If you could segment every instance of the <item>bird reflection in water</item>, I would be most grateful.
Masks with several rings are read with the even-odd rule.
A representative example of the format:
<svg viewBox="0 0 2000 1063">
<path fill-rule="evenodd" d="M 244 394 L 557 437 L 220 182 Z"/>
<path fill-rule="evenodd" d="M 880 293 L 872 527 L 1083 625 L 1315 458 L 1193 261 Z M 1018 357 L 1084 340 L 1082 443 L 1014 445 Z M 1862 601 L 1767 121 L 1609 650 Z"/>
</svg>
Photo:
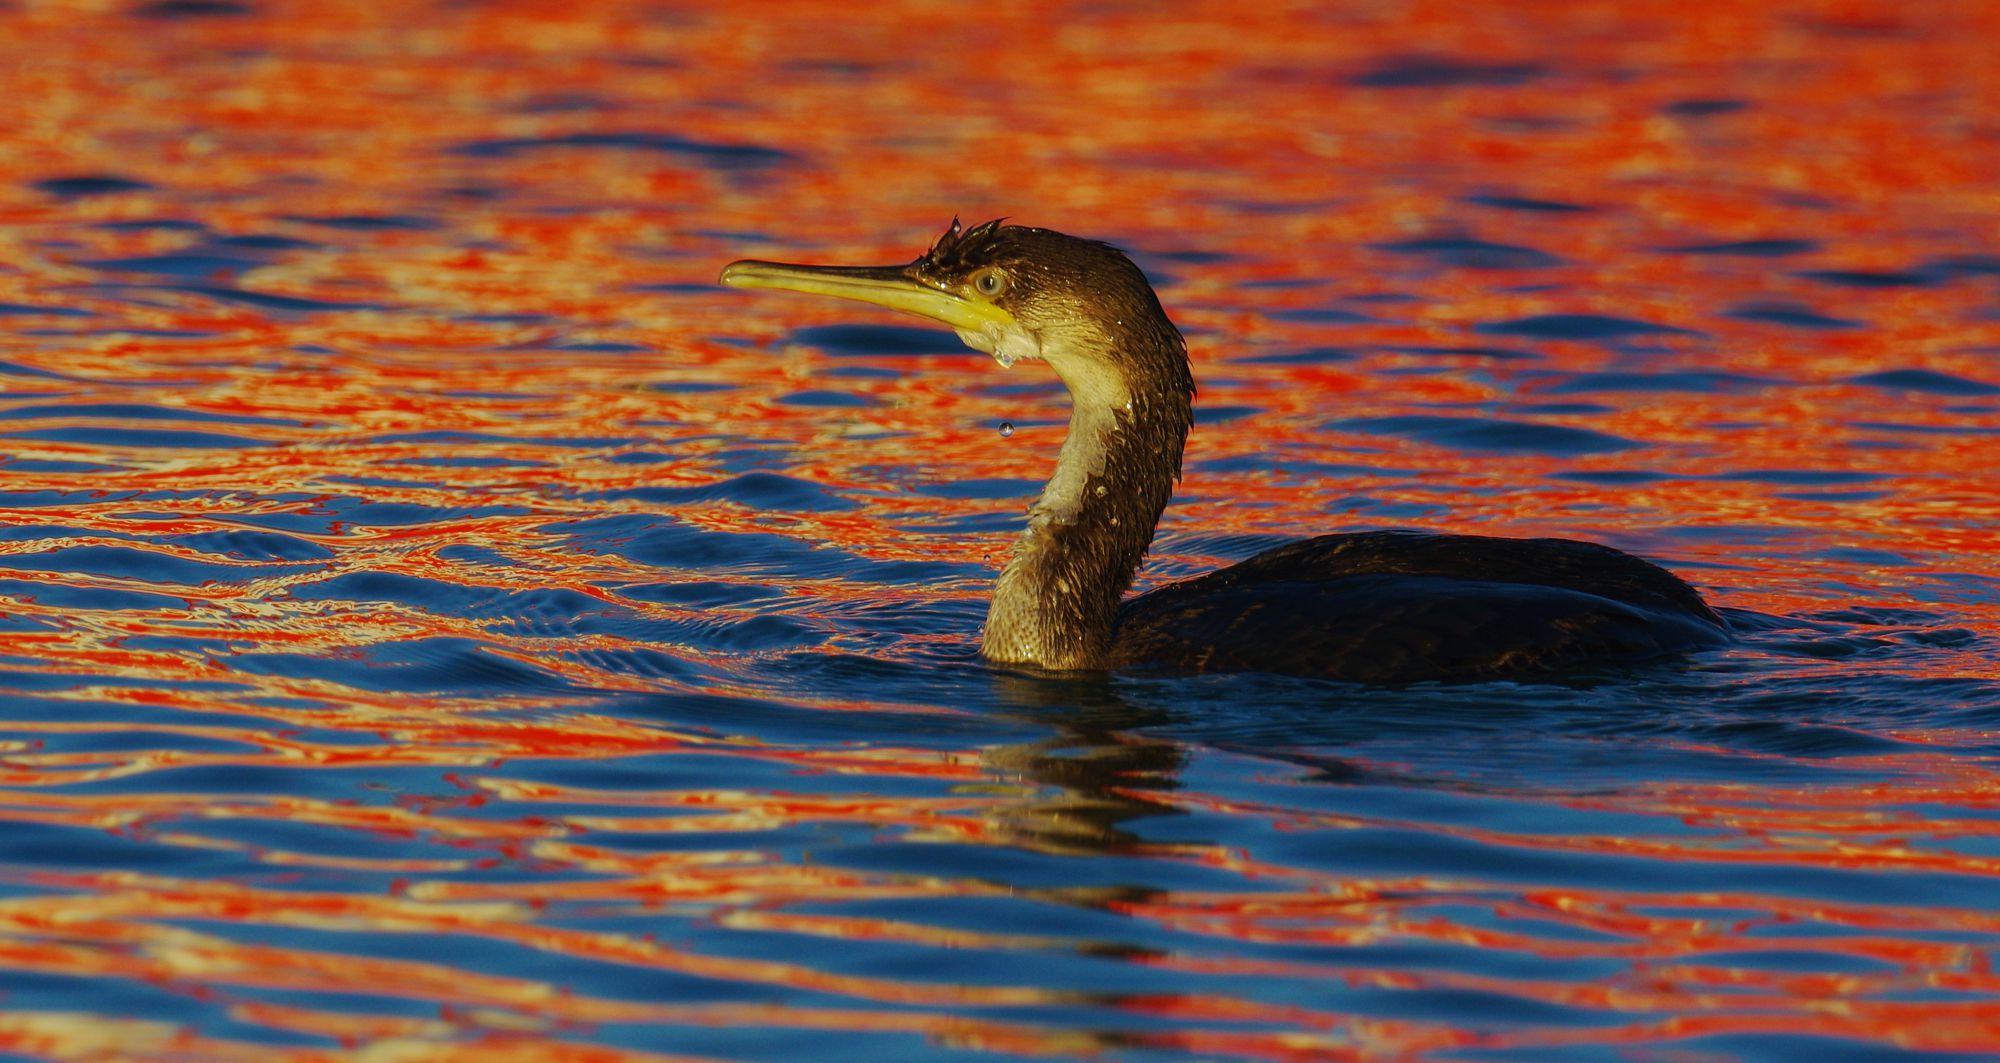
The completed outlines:
<svg viewBox="0 0 2000 1063">
<path fill-rule="evenodd" d="M 998 695 L 1014 715 L 1054 729 L 1048 737 L 1033 742 L 989 747 L 980 753 L 981 765 L 997 780 L 1019 780 L 1037 788 L 1018 802 L 1001 807 L 988 823 L 995 840 L 1055 854 L 1117 854 L 1158 850 L 1158 844 L 1146 842 L 1123 826 L 1135 820 L 1182 814 L 1175 805 L 1152 797 L 1178 788 L 1177 773 L 1186 765 L 1186 753 L 1179 743 L 1144 735 L 1142 728 L 1167 722 L 1167 713 L 1132 706 L 1104 682 L 998 672 L 992 676 Z"/>
</svg>

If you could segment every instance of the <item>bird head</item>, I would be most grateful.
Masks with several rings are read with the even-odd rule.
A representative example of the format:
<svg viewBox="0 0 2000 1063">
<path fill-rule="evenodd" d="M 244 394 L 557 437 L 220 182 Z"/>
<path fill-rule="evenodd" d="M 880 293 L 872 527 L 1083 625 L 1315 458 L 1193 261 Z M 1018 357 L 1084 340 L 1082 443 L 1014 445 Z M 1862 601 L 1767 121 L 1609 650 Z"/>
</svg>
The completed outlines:
<svg viewBox="0 0 2000 1063">
<path fill-rule="evenodd" d="M 1140 269 L 1124 254 L 1110 245 L 1045 229 L 1004 225 L 997 219 L 965 230 L 956 219 L 926 253 L 906 265 L 875 267 L 800 265 L 744 260 L 726 266 L 719 280 L 732 287 L 781 289 L 855 300 L 912 314 L 951 327 L 968 346 L 992 355 L 1003 367 L 1028 359 L 1049 361 L 1073 392 L 1124 390 L 1135 372 L 1182 381 L 1187 379 L 1185 346 Z"/>
</svg>

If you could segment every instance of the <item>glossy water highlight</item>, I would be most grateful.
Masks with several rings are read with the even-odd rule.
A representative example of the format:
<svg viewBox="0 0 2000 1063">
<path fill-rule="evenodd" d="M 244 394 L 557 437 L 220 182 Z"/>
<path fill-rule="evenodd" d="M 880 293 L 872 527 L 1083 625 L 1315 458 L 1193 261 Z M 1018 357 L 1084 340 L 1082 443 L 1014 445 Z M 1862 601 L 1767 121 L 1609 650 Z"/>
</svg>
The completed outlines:
<svg viewBox="0 0 2000 1063">
<path fill-rule="evenodd" d="M 2000 267 L 1991 5 L 1581 3 L 1536 14 L 1453 5 L 1016 5 L 968 20 L 921 5 L 674 6 L 590 1 L 414 9 L 359 3 L 24 4 L 0 14 L 0 629 L 0 1052 L 36 1059 L 1525 1059 L 1979 1056 L 2000 1043 L 2000 831 L 1995 809 Z M 990 582 L 1061 440 L 1061 388 L 1032 364 L 1002 371 L 948 334 L 830 304 L 754 299 L 710 283 L 731 258 L 898 261 L 956 215 L 1048 225 L 1130 248 L 1189 337 L 1201 391 L 1185 480 L 1140 579 L 1153 586 L 1306 534 L 1395 526 L 1596 539 L 1660 560 L 1700 585 L 1739 628 L 1739 647 L 1592 681 L 1371 689 L 1253 676 L 1053 682 L 986 670 L 973 654 Z"/>
</svg>

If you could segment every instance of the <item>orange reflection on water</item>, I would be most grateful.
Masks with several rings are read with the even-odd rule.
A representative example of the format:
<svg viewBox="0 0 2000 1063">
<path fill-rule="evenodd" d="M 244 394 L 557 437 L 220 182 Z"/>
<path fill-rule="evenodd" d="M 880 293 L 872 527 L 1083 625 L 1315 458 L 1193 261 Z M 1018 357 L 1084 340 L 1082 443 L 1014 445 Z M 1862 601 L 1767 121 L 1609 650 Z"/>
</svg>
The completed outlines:
<svg viewBox="0 0 2000 1063">
<path fill-rule="evenodd" d="M 2000 498 L 1992 489 L 1998 80 L 1993 4 L 1585 2 L 1537 13 L 1454 4 L 1013 4 L 965 20 L 923 5 L 764 4 L 754 19 L 717 6 L 499 3 L 431 9 L 275 0 L 238 15 L 151 19 L 119 5 L 23 4 L 0 15 L 0 305 L 3 656 L 0 820 L 27 843 L 0 866 L 0 1049 L 45 1059 L 728 1059 L 623 1046 L 733 1029 L 989 1052 L 1308 1060 L 1614 1045 L 1667 1054 L 1696 1039 L 1827 1036 L 1867 1047 L 1979 1054 L 2000 1041 L 1994 913 L 1961 898 L 1998 878 L 1987 696 L 2000 634 Z M 1770 710 L 1897 753 L 1782 753 L 1670 726 L 1613 738 L 1735 766 L 1512 794 L 1567 831 L 1425 812 L 1463 766 L 1355 750 L 1356 770 L 1414 777 L 1408 810 L 1350 808 L 1337 787 L 1251 769 L 1199 741 L 1151 737 L 1152 717 L 1003 743 L 986 684 L 929 697 L 835 673 L 843 654 L 956 680 L 990 573 L 1060 438 L 1062 407 L 1045 374 L 963 353 L 896 353 L 801 330 L 861 322 L 852 308 L 715 291 L 714 269 L 734 257 L 893 262 L 910 258 L 955 212 L 1103 236 L 1139 252 L 1191 342 L 1206 421 L 1144 583 L 1238 557 L 1245 539 L 1387 525 L 1593 537 L 1663 558 L 1727 605 L 1799 625 L 1697 670 L 1712 697 L 1781 688 Z M 1346 867 L 1348 842 L 1370 833 L 1480 855 L 1489 869 Z M 1396 426 L 1443 416 L 1553 432 L 1484 449 Z M 46 983 L 132 991 L 159 1022 L 36 993 Z M 1641 330 L 1607 339 L 1535 333 L 1544 315 L 1597 315 Z M 69 195 L 36 183 L 95 174 L 144 185 Z M 1644 888 L 1647 875 L 1690 866 L 1701 884 Z M 917 580 L 883 574 L 887 563 L 958 566 Z M 1401 244 L 1482 244 L 1470 261 Z M 786 739 L 781 708 L 826 729 Z M 1480 1018 L 1525 1003 L 1542 1019 Z M 1861 902 L 1857 881 L 1904 892 Z"/>
</svg>

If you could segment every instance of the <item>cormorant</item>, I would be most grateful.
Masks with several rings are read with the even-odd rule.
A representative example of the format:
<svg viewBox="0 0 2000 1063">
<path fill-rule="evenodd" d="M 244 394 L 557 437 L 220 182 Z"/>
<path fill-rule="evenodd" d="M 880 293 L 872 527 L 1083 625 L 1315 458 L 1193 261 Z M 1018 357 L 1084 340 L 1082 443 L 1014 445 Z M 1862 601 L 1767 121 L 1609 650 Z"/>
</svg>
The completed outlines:
<svg viewBox="0 0 2000 1063">
<path fill-rule="evenodd" d="M 905 266 L 839 268 L 738 260 L 723 269 L 720 281 L 734 287 L 781 289 L 863 301 L 940 322 L 1005 367 L 1027 359 L 1046 361 L 1070 392 L 1073 410 L 1054 474 L 1029 512 L 1027 529 L 996 583 L 979 652 L 991 662 L 1059 672 L 1158 668 L 1181 672 L 1256 671 L 1381 683 L 1526 677 L 1643 660 L 1726 643 L 1726 625 L 1690 585 L 1652 563 L 1605 546 L 1564 539 L 1522 539 L 1401 531 L 1325 535 L 1265 551 L 1239 564 L 1123 601 L 1180 473 L 1195 391 L 1184 341 L 1136 264 L 1108 244 L 997 220 L 963 230 L 956 220 L 927 253 Z"/>
</svg>

